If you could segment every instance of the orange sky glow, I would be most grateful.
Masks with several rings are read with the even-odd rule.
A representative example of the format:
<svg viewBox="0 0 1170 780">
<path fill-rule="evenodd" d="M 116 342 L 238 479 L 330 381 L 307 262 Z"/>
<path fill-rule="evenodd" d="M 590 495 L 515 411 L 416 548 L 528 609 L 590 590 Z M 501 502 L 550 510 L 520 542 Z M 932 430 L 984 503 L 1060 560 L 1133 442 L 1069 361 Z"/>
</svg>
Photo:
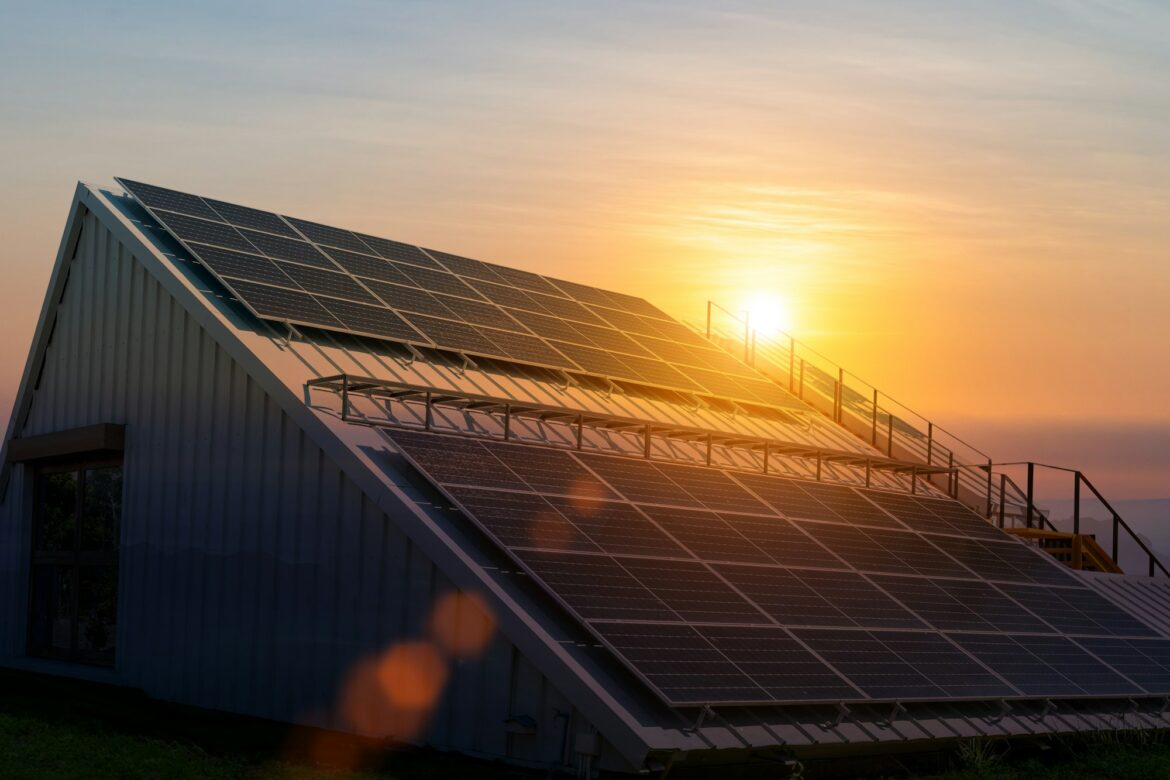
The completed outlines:
<svg viewBox="0 0 1170 780">
<path fill-rule="evenodd" d="M 1154 2 L 936 4 L 836 2 L 801 5 L 738 3 L 717 11 L 691 4 L 630 3 L 551 7 L 540 4 L 352 3 L 348 14 L 290 3 L 181 9 L 30 8 L 13 12 L 0 33 L 0 237 L 0 306 L 0 421 L 9 411 L 74 183 L 122 175 L 644 296 L 678 318 L 701 324 L 708 299 L 736 311 L 779 300 L 778 325 L 911 406 L 1006 460 L 1038 453 L 1115 472 L 1105 480 L 1132 497 L 1170 497 L 1170 219 L 1170 87 L 1165 79 L 1170 11 Z M 1125 456 L 1093 459 L 1103 435 Z M 41 43 L 51 34 L 68 54 L 50 57 Z"/>
</svg>

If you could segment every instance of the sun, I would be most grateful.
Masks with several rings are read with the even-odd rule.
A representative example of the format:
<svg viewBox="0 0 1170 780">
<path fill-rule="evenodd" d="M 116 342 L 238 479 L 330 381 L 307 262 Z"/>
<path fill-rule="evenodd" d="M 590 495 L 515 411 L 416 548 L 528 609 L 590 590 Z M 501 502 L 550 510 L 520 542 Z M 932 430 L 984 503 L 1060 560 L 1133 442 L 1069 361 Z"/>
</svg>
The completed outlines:
<svg viewBox="0 0 1170 780">
<path fill-rule="evenodd" d="M 761 292 L 753 294 L 746 299 L 743 308 L 747 314 L 749 326 L 761 336 L 775 336 L 790 333 L 793 325 L 791 307 L 786 299 L 778 294 Z"/>
</svg>

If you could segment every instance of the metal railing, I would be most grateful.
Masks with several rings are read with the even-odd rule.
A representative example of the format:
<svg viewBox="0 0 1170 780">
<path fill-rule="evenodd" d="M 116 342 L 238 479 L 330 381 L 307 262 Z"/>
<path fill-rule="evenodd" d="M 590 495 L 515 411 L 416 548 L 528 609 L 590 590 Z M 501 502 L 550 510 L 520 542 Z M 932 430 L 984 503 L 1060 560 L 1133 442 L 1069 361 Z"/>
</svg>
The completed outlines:
<svg viewBox="0 0 1170 780">
<path fill-rule="evenodd" d="M 1059 530 L 1051 521 L 1050 514 L 1035 504 L 1034 478 L 1036 468 L 1054 469 L 1075 474 L 1073 532 L 1080 533 L 1080 489 L 1085 486 L 1111 515 L 1112 551 L 1115 563 L 1120 554 L 1119 537 L 1123 533 L 1136 544 L 1147 559 L 1147 574 L 1154 577 L 1156 571 L 1170 577 L 1170 572 L 1081 471 L 1035 463 L 995 463 L 990 455 L 904 404 L 787 333 L 774 337 L 763 336 L 751 326 L 749 316 L 733 313 L 712 300 L 707 302 L 705 337 L 746 362 L 837 424 L 891 458 L 920 462 L 927 466 L 944 465 L 954 482 L 946 491 L 1002 528 L 1017 527 Z M 1028 473 L 1025 486 L 1021 487 L 1002 467 L 1024 465 Z"/>
<path fill-rule="evenodd" d="M 566 439 L 569 447 L 581 450 L 587 446 L 586 431 L 624 432 L 641 438 L 639 453 L 615 452 L 611 454 L 639 455 L 650 460 L 654 455 L 653 438 L 695 443 L 706 452 L 703 465 L 725 468 L 743 468 L 731 465 L 713 463 L 712 457 L 715 446 L 746 453 L 761 473 L 769 474 L 772 457 L 787 457 L 807 461 L 816 481 L 823 481 L 824 465 L 835 464 L 863 470 L 865 485 L 869 488 L 872 471 L 906 477 L 906 492 L 918 493 L 920 481 L 942 475 L 950 486 L 956 484 L 956 471 L 900 460 L 870 456 L 856 452 L 823 448 L 732 432 L 670 424 L 659 421 L 560 406 L 548 406 L 517 401 L 511 398 L 453 390 L 438 390 L 427 386 L 346 374 L 340 374 L 308 380 L 305 389 L 329 391 L 339 398 L 341 420 L 376 426 L 436 430 L 435 409 L 442 408 L 462 413 L 471 411 L 496 417 L 499 437 L 505 441 L 556 446 L 554 442 L 523 441 L 514 434 L 514 421 L 523 419 L 560 425 L 573 433 Z M 353 411 L 354 397 L 364 397 L 380 403 L 411 402 L 421 407 L 420 422 L 412 425 L 395 418 L 375 419 Z"/>
</svg>

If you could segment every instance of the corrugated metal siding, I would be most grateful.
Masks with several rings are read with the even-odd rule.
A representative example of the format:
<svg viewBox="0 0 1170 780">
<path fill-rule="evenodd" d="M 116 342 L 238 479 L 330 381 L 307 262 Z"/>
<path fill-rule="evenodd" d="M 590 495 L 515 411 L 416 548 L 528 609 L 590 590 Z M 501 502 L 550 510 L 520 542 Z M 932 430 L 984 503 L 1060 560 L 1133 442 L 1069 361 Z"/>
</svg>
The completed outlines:
<svg viewBox="0 0 1170 780">
<path fill-rule="evenodd" d="M 32 435 L 99 422 L 127 423 L 118 638 L 118 674 L 155 697 L 275 719 L 339 728 L 335 707 L 340 687 L 354 664 L 400 639 L 422 636 L 433 598 L 453 587 L 424 554 L 354 485 L 92 215 L 88 213 L 46 357 L 42 380 L 18 435 Z M 431 745 L 545 763 L 559 757 L 562 724 L 555 712 L 573 709 L 506 639 L 498 636 L 482 658 L 457 664 L 432 723 Z M 15 608 L 27 591 L 20 469 L 16 471 L 4 507 L 1 563 L 6 583 L 0 646 L 8 656 L 23 653 L 23 610 Z M 507 735 L 504 720 L 511 714 L 528 714 L 539 721 L 537 738 Z"/>
</svg>

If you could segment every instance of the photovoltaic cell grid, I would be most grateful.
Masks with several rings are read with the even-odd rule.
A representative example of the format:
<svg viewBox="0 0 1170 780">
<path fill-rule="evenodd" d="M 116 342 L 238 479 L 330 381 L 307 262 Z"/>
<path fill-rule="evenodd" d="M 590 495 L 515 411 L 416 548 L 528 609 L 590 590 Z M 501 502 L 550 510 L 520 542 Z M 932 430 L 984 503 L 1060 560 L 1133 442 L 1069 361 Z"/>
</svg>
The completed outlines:
<svg viewBox="0 0 1170 780">
<path fill-rule="evenodd" d="M 128 180 L 117 180 L 254 315 L 260 318 L 561 369 L 761 404 L 799 409 L 800 403 L 793 396 L 641 299 L 522 271 Z"/>
<path fill-rule="evenodd" d="M 401 451 L 489 536 L 669 704 L 774 704 L 830 701 L 1160 695 L 1170 691 L 1170 642 L 1084 586 L 1049 557 L 997 531 L 983 536 L 985 522 L 956 503 L 776 477 L 482 439 L 395 429 L 385 432 Z"/>
</svg>

